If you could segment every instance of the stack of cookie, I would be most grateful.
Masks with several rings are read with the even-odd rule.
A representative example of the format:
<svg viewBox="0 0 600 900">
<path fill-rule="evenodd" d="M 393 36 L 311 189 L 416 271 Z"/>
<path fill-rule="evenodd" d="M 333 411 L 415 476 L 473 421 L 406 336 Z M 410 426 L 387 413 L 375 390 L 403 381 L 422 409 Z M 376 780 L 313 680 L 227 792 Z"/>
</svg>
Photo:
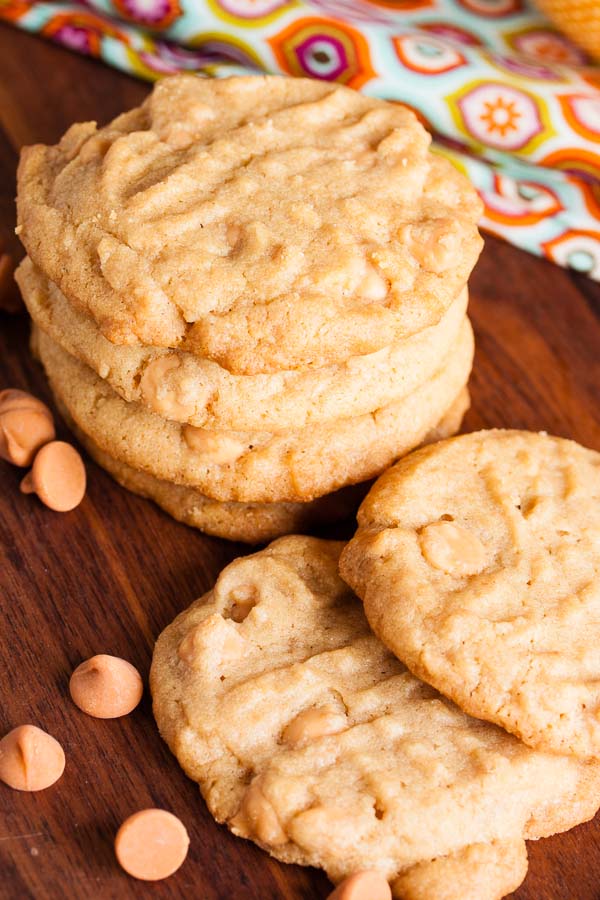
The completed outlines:
<svg viewBox="0 0 600 900">
<path fill-rule="evenodd" d="M 297 79 L 254 77 L 213 81 L 189 75 L 161 80 L 145 103 L 99 130 L 91 123 L 72 126 L 56 147 L 36 146 L 25 150 L 19 170 L 19 232 L 28 253 L 16 276 L 35 324 L 33 344 L 46 369 L 58 405 L 93 457 L 127 487 L 154 500 L 176 517 L 212 534 L 256 542 L 348 514 L 364 484 L 418 444 L 457 431 L 468 402 L 467 388 L 474 343 L 466 312 L 467 280 L 482 245 L 476 226 L 481 207 L 474 191 L 450 163 L 429 153 L 429 138 L 410 111 L 331 84 Z"/>
</svg>

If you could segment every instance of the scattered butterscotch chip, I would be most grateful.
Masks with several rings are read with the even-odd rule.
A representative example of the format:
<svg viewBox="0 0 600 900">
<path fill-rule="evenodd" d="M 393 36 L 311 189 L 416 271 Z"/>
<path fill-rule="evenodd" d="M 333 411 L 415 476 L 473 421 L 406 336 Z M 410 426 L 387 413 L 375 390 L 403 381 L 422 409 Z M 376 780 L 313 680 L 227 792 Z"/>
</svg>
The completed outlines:
<svg viewBox="0 0 600 900">
<path fill-rule="evenodd" d="M 420 536 L 421 549 L 424 557 L 433 566 L 455 576 L 464 576 L 478 573 L 485 565 L 486 555 L 484 546 L 476 535 L 462 526 L 458 525 L 451 521 L 442 520 L 428 525 L 421 531 Z"/>
<path fill-rule="evenodd" d="M 62 776 L 65 766 L 65 754 L 59 742 L 52 736 L 36 726 L 28 724 L 17 727 L 4 736 L 0 742 L 0 779 L 15 790 L 26 791 L 39 791 L 48 788 Z"/>
<path fill-rule="evenodd" d="M 26 392 L 15 389 L 6 389 L 0 392 L 0 457 L 17 466 L 29 466 L 39 448 L 55 438 L 55 430 L 51 412 L 44 403 Z"/>
<path fill-rule="evenodd" d="M 140 702 L 143 692 L 143 682 L 138 670 L 126 660 L 106 654 L 99 654 L 80 664 L 74 671 L 71 677 L 69 686 L 72 699 L 81 710 L 91 716 L 98 718 L 115 718 L 129 714 Z"/>
<path fill-rule="evenodd" d="M 327 900 L 391 900 L 392 895 L 390 887 L 386 879 L 379 873 L 375 871 L 362 871 L 354 874 L 340 883 Z"/>
<path fill-rule="evenodd" d="M 49 408 L 43 402 L 33 395 L 20 389 L 12 388 L 8 388 L 0 391 L 0 413 L 11 411 L 17 409 L 35 409 L 46 414 L 50 418 L 52 418 L 52 414 Z"/>
<path fill-rule="evenodd" d="M 7 461 L 15 465 L 22 467 L 30 465 L 37 451 L 46 444 L 55 438 L 55 431 L 53 423 L 44 413 L 31 409 L 15 410 L 0 414 L 0 456 Z"/>
<path fill-rule="evenodd" d="M 85 467 L 80 455 L 74 447 L 62 441 L 52 441 L 41 448 L 35 457 L 31 471 L 27 474 L 21 483 L 21 492 L 26 493 L 36 493 L 42 502 L 51 509 L 61 512 L 69 511 L 78 506 L 84 496 L 86 487 L 86 476 Z"/>
<path fill-rule="evenodd" d="M 183 863 L 188 852 L 189 838 L 186 828 L 176 816 L 166 810 L 150 808 L 137 812 L 125 820 L 118 831 L 115 840 L 115 852 L 119 863 L 127 873 L 138 879 L 146 881 L 157 881 L 172 875 Z"/>
</svg>

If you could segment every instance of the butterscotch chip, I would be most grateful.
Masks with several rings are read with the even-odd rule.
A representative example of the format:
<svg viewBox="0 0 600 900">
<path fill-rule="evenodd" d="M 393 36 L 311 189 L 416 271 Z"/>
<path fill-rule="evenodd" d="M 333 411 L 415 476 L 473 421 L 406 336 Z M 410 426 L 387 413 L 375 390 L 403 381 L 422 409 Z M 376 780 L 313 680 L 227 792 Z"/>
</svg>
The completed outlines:
<svg viewBox="0 0 600 900">
<path fill-rule="evenodd" d="M 159 415 L 198 427 L 223 431 L 257 431 L 278 432 L 367 413 L 404 396 L 431 377 L 457 340 L 467 305 L 467 290 L 460 291 L 439 323 L 373 353 L 350 357 L 343 361 L 318 368 L 287 369 L 270 375 L 234 375 L 213 361 L 184 352 L 165 355 L 163 350 L 143 345 L 127 347 L 113 344 L 104 338 L 94 320 L 74 305 L 26 258 L 20 266 L 16 276 L 31 316 L 41 329 L 62 348 L 88 366 L 128 402 L 140 402 Z"/>
<path fill-rule="evenodd" d="M 592 816 L 600 802 L 600 764 L 533 750 L 498 727 L 471 718 L 409 672 L 372 634 L 360 603 L 338 576 L 340 543 L 290 536 L 276 541 L 261 552 L 234 561 L 222 571 L 212 591 L 180 615 L 157 640 L 150 676 L 154 712 L 159 729 L 188 775 L 197 782 L 212 814 L 236 834 L 252 840 L 283 862 L 322 866 L 335 882 L 354 876 L 340 891 L 342 897 L 389 898 L 388 881 L 399 897 L 423 900 L 495 900 L 517 888 L 527 873 L 524 839 L 544 836 Z M 237 632 L 244 650 L 223 657 L 224 639 Z M 231 615 L 237 603 L 252 602 L 251 610 L 238 622 Z M 182 662 L 181 651 L 192 634 L 193 665 Z"/>
<path fill-rule="evenodd" d="M 38 449 L 46 443 L 54 439 L 55 433 L 52 414 L 44 403 L 29 393 L 18 389 L 9 389 L 0 390 L 0 457 L 16 465 L 23 466 L 29 465 Z"/>
<path fill-rule="evenodd" d="M 426 560 L 433 566 L 456 576 L 477 574 L 484 566 L 486 561 L 485 549 L 480 539 L 466 528 L 449 521 L 438 521 L 425 526 L 420 533 L 421 550 Z"/>
<path fill-rule="evenodd" d="M 248 445 L 237 438 L 225 434 L 188 425 L 183 428 L 184 439 L 190 449 L 200 454 L 209 462 L 216 465 L 226 465 L 234 462 L 248 450 Z"/>
<path fill-rule="evenodd" d="M 181 369 L 181 359 L 173 354 L 159 357 L 148 364 L 144 371 L 140 381 L 140 389 L 142 397 L 152 409 L 165 417 L 184 421 L 194 415 L 198 403 L 201 398 L 194 397 L 193 382 L 190 386 L 191 390 L 185 392 L 185 385 L 177 385 L 174 389 L 172 380 L 167 381 L 168 374 Z"/>
<path fill-rule="evenodd" d="M 138 670 L 124 659 L 100 653 L 80 664 L 73 672 L 69 684 L 70 694 L 75 704 L 88 715 L 99 718 L 116 718 L 130 713 L 140 702 L 143 692 L 143 682 Z"/>
<path fill-rule="evenodd" d="M 0 779 L 15 790 L 26 791 L 41 791 L 51 786 L 62 776 L 65 766 L 65 754 L 59 742 L 53 737 L 38 727 L 31 725 L 22 725 L 12 730 L 0 740 Z"/>
<path fill-rule="evenodd" d="M 35 457 L 31 471 L 25 476 L 20 486 L 22 493 L 36 493 L 42 502 L 51 509 L 61 512 L 69 511 L 77 507 L 85 495 L 86 481 L 85 467 L 80 455 L 71 445 L 61 441 L 52 441 L 44 446 Z"/>
<path fill-rule="evenodd" d="M 358 512 L 359 530 L 342 555 L 341 574 L 363 599 L 366 615 L 376 633 L 413 672 L 460 705 L 467 713 L 500 725 L 533 747 L 586 758 L 600 759 L 600 684 L 597 667 L 600 626 L 598 599 L 600 592 L 600 454 L 567 440 L 533 432 L 492 430 L 465 435 L 420 450 L 403 459 L 376 482 Z"/>
<path fill-rule="evenodd" d="M 330 895 L 328 900 L 391 900 L 392 894 L 390 887 L 386 879 L 376 871 L 364 871 L 356 873 L 343 881 Z"/>
<path fill-rule="evenodd" d="M 230 821 L 231 828 L 237 833 L 247 837 L 251 837 L 268 846 L 275 847 L 287 843 L 288 839 L 273 806 L 262 792 L 259 780 L 254 780 L 244 793 L 238 813 Z"/>
<path fill-rule="evenodd" d="M 329 734 L 334 734 L 345 729 L 347 725 L 346 715 L 330 705 L 305 710 L 297 715 L 285 728 L 282 735 L 282 739 L 285 743 L 296 746 L 303 745 L 316 738 Z"/>
<path fill-rule="evenodd" d="M 243 656 L 245 645 L 244 640 L 232 623 L 224 620 L 220 617 L 215 617 L 201 622 L 196 628 L 189 631 L 179 645 L 177 650 L 179 659 L 191 667 L 210 665 L 215 671 Z"/>
<path fill-rule="evenodd" d="M 446 160 L 429 152 L 430 138 L 410 110 L 326 81 L 269 76 L 208 79 L 184 75 L 161 79 L 142 106 L 122 115 L 98 131 L 93 123 L 72 126 L 56 147 L 37 145 L 23 150 L 18 175 L 18 215 L 21 239 L 34 262 L 72 302 L 89 312 L 112 343 L 177 348 L 216 362 L 234 374 L 254 374 L 328 365 L 383 348 L 439 321 L 470 274 L 482 246 L 476 227 L 483 207 L 470 183 Z"/>
<path fill-rule="evenodd" d="M 48 416 L 45 412 L 35 408 L 14 408 L 3 412 L 0 405 L 0 457 L 13 464 L 22 467 L 30 465 L 37 451 L 46 444 L 55 439 L 55 430 L 52 418 Z"/>
<path fill-rule="evenodd" d="M 30 410 L 34 410 L 45 413 L 48 418 L 52 419 L 52 414 L 49 408 L 40 400 L 28 392 L 18 389 L 9 388 L 0 391 L 0 415 L 6 412 L 25 409 Z"/>
<path fill-rule="evenodd" d="M 185 860 L 189 845 L 189 837 L 186 829 L 181 820 L 171 813 L 161 809 L 145 809 L 134 814 L 124 821 L 117 833 L 115 840 L 115 851 L 119 864 L 129 874 L 138 879 L 146 881 L 157 881 L 168 877 L 178 870 Z"/>
<path fill-rule="evenodd" d="M 189 445 L 189 428 L 151 413 L 139 404 L 127 404 L 107 384 L 38 329 L 32 329 L 35 347 L 46 369 L 55 396 L 81 430 L 106 453 L 132 468 L 141 470 L 161 480 L 190 487 L 216 500 L 231 502 L 304 502 L 376 476 L 400 456 L 422 443 L 430 430 L 446 413 L 464 388 L 470 373 L 473 355 L 473 334 L 469 321 L 464 320 L 457 342 L 433 376 L 407 396 L 369 414 L 275 434 L 259 432 L 227 434 L 228 438 L 237 438 L 245 449 L 237 459 L 224 464 L 215 442 L 214 454 L 198 452 Z"/>
</svg>

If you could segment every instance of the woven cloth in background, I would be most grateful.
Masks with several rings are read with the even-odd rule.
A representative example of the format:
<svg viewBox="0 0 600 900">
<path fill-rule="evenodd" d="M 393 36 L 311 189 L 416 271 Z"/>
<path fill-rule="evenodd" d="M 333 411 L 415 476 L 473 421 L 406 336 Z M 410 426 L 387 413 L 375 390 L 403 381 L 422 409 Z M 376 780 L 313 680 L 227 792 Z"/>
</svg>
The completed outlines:
<svg viewBox="0 0 600 900">
<path fill-rule="evenodd" d="M 371 95 L 410 104 L 434 136 L 436 148 L 465 172 L 478 189 L 486 206 L 482 227 L 524 249 L 600 279 L 600 69 L 525 0 L 88 0 L 84 3 L 0 0 L 0 18 L 148 80 L 183 70 L 222 76 L 232 73 L 266 71 L 336 80 Z"/>
</svg>

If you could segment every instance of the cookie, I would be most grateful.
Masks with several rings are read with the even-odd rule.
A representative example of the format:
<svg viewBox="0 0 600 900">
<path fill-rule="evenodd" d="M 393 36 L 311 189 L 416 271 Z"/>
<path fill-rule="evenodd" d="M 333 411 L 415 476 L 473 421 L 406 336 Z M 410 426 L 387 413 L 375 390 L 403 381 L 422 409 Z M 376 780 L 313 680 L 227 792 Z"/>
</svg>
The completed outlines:
<svg viewBox="0 0 600 900">
<path fill-rule="evenodd" d="M 363 483 L 343 488 L 335 492 L 305 503 L 243 503 L 215 501 L 192 488 L 173 484 L 133 468 L 104 452 L 74 424 L 63 405 L 59 401 L 58 405 L 62 415 L 92 458 L 125 488 L 153 501 L 174 518 L 207 534 L 225 539 L 255 544 L 265 542 L 285 534 L 306 532 L 314 528 L 341 521 L 354 515 L 369 486 Z M 427 434 L 423 443 L 436 441 L 457 433 L 470 403 L 469 393 L 465 388 L 440 422 Z"/>
<path fill-rule="evenodd" d="M 367 415 L 280 434 L 208 431 L 162 419 L 138 404 L 128 404 L 90 370 L 38 330 L 35 342 L 56 398 L 60 399 L 80 429 L 108 454 L 159 479 L 190 486 L 217 500 L 251 502 L 305 501 L 374 477 L 400 456 L 421 443 L 427 433 L 447 411 L 468 381 L 473 356 L 473 335 L 466 319 L 458 342 L 441 368 L 431 379 L 402 400 Z"/>
<path fill-rule="evenodd" d="M 150 676 L 154 713 L 161 733 L 189 777 L 198 783 L 212 815 L 239 836 L 250 838 L 281 861 L 322 867 L 335 882 L 360 869 L 377 870 L 391 882 L 393 893 L 404 900 L 496 900 L 515 889 L 525 876 L 527 865 L 524 839 L 540 837 L 590 818 L 600 803 L 600 766 L 533 750 L 496 726 L 472 718 L 415 677 L 372 635 L 360 603 L 338 576 L 339 543 L 295 536 L 278 540 L 259 553 L 233 562 L 222 572 L 213 590 L 180 615 L 157 640 Z"/>
<path fill-rule="evenodd" d="M 466 309 L 468 296 L 465 288 L 438 323 L 401 342 L 376 352 L 319 369 L 288 370 L 273 375 L 235 376 L 214 362 L 181 351 L 169 352 L 157 348 L 116 346 L 104 337 L 91 317 L 68 302 L 56 286 L 45 278 L 29 259 L 25 259 L 16 275 L 31 316 L 52 339 L 106 380 L 121 397 L 129 402 L 139 402 L 163 417 L 200 427 L 224 430 L 279 432 L 316 423 L 365 414 L 405 395 L 432 376 L 457 339 Z"/>
<path fill-rule="evenodd" d="M 498 723 L 531 746 L 581 757 L 600 758 L 600 691 L 598 653 L 600 635 L 600 455 L 573 442 L 541 433 L 494 430 L 469 434 L 437 444 L 406 457 L 377 481 L 358 512 L 359 529 L 342 556 L 341 573 L 363 600 L 366 614 L 374 631 L 413 672 L 437 688 L 472 715 Z"/>
<path fill-rule="evenodd" d="M 430 137 L 410 110 L 325 81 L 263 76 L 209 79 L 185 75 L 161 79 L 146 102 L 98 130 L 94 122 L 72 126 L 57 146 L 34 146 L 23 150 L 18 173 L 18 233 L 32 259 L 73 304 L 85 307 L 113 343 L 179 348 L 213 360 L 235 374 L 271 373 L 303 366 L 321 367 L 375 351 L 438 322 L 467 280 L 483 244 L 475 226 L 483 208 L 472 186 L 448 161 L 429 152 Z"/>
</svg>

